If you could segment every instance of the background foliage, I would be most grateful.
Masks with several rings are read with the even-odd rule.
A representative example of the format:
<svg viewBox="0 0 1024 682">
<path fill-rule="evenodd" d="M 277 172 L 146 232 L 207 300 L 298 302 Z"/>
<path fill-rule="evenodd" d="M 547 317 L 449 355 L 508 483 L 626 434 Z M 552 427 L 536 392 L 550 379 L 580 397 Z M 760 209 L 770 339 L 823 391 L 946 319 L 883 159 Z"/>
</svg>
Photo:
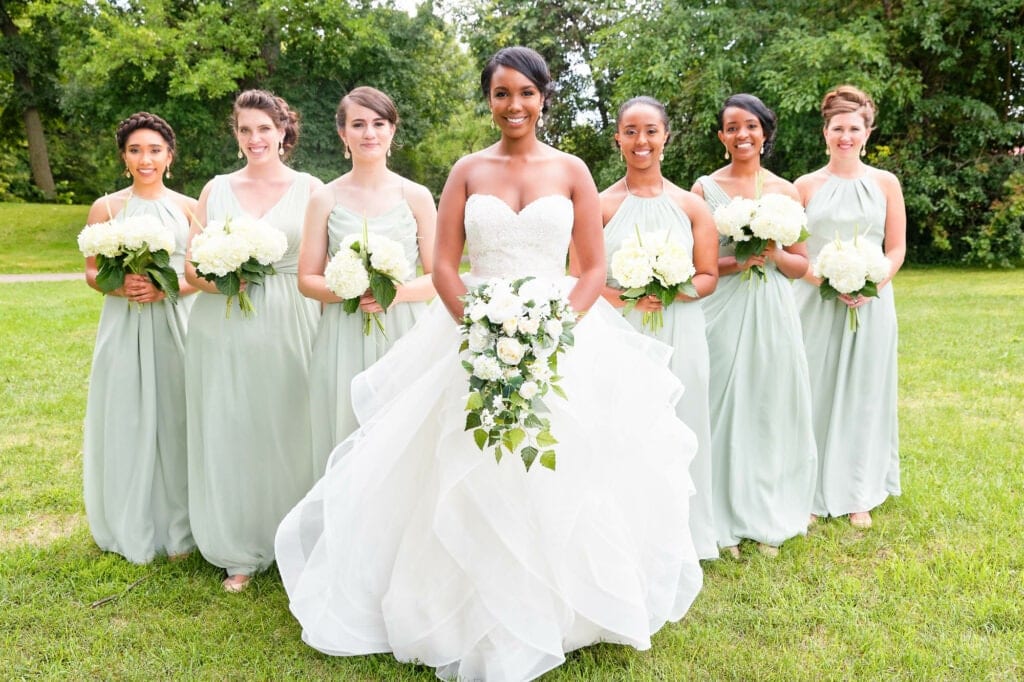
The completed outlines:
<svg viewBox="0 0 1024 682">
<path fill-rule="evenodd" d="M 932 0 L 926 4 L 889 0 L 569 0 L 526 3 L 503 0 L 426 0 L 412 17 L 387 0 L 322 3 L 305 0 L 95 0 L 0 1 L 0 18 L 7 17 L 0 54 L 0 201 L 42 199 L 30 173 L 23 112 L 33 106 L 43 119 L 58 201 L 83 203 L 124 183 L 111 135 L 119 119 L 142 108 L 162 114 L 178 131 L 180 152 L 172 184 L 194 196 L 209 177 L 238 167 L 228 123 L 232 98 L 243 88 L 266 87 L 283 96 L 303 114 L 304 134 L 293 164 L 326 179 L 345 171 L 332 116 L 341 94 L 361 83 L 382 88 L 394 97 L 404 118 L 392 167 L 439 192 L 452 161 L 494 139 L 478 89 L 478 70 L 497 47 L 519 43 L 536 47 L 550 62 L 559 87 L 542 134 L 552 143 L 585 159 L 602 188 L 623 172 L 612 142 L 615 108 L 628 97 L 649 93 L 668 104 L 675 136 L 666 154 L 665 174 L 684 186 L 723 163 L 715 132 L 717 111 L 726 95 L 742 91 L 756 93 L 778 112 L 781 123 L 772 169 L 792 179 L 825 163 L 817 106 L 827 89 L 847 81 L 872 93 L 880 109 L 867 160 L 900 176 L 907 200 L 911 260 L 1010 266 L 1024 261 L 1024 0 Z M 15 76 L 27 72 L 31 77 L 31 92 Z"/>
</svg>

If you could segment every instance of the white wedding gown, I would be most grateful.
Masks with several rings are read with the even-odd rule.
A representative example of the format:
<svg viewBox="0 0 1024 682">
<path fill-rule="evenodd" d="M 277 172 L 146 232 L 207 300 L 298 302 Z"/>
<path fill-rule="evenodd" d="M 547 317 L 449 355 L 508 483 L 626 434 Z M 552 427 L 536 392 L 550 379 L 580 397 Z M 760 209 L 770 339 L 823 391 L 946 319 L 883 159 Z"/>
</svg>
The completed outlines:
<svg viewBox="0 0 1024 682">
<path fill-rule="evenodd" d="M 568 401 L 552 396 L 547 401 L 557 455 L 556 471 L 534 465 L 528 473 L 516 454 L 496 463 L 491 451 L 481 452 L 464 428 L 468 375 L 459 362 L 459 330 L 440 301 L 378 362 L 353 381 L 353 403 L 362 427 L 333 451 L 325 475 L 283 521 L 276 536 L 277 561 L 293 610 L 308 644 L 332 656 L 392 652 L 397 659 L 435 666 L 441 679 L 529 681 L 564 662 L 566 651 L 597 642 L 615 642 L 648 649 L 652 632 L 684 615 L 701 587 L 703 577 L 688 530 L 689 464 L 697 447 L 694 436 L 673 410 L 682 388 L 667 366 L 672 349 L 637 332 L 601 299 L 576 327 L 576 344 L 558 360 Z M 571 201 L 559 195 L 543 196 L 516 213 L 497 197 L 473 194 L 465 206 L 466 234 L 472 268 L 468 281 L 531 275 L 572 283 L 563 273 L 574 216 Z"/>
</svg>

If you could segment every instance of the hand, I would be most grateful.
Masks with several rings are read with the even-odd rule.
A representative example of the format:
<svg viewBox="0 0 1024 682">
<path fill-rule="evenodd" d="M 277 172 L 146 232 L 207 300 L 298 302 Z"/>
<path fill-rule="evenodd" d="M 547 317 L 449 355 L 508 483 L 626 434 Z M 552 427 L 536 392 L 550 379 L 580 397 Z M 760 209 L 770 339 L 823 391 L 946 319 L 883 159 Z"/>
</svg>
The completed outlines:
<svg viewBox="0 0 1024 682">
<path fill-rule="evenodd" d="M 777 263 L 780 256 L 781 249 L 778 248 L 776 242 L 773 240 L 769 240 L 761 255 L 765 261 L 772 261 Z"/>
<path fill-rule="evenodd" d="M 648 295 L 636 300 L 635 310 L 646 313 L 647 312 L 653 312 L 662 311 L 664 307 L 661 301 L 657 296 L 652 295 Z"/>
<path fill-rule="evenodd" d="M 156 302 L 165 299 L 165 293 L 154 285 L 147 275 L 133 274 L 130 273 L 125 275 L 125 283 L 118 291 L 122 291 L 121 295 L 138 304 Z"/>
<path fill-rule="evenodd" d="M 848 306 L 848 308 L 855 309 L 859 308 L 870 302 L 871 297 L 865 297 L 861 295 L 853 296 L 846 294 L 841 294 L 838 299 Z"/>
<path fill-rule="evenodd" d="M 375 314 L 385 312 L 383 308 L 371 293 L 367 292 L 360 297 L 359 307 L 362 312 Z"/>
<path fill-rule="evenodd" d="M 751 256 L 745 261 L 741 262 L 737 260 L 737 264 L 739 271 L 745 271 L 755 266 L 764 267 L 766 260 L 765 252 L 763 252 L 758 254 Z"/>
</svg>

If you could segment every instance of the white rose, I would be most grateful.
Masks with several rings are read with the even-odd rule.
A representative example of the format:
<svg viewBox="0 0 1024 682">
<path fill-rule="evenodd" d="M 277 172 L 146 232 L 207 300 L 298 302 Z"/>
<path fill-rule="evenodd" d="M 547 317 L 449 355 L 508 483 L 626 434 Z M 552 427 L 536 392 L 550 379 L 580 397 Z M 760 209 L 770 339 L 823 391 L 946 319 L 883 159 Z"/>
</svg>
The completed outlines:
<svg viewBox="0 0 1024 682">
<path fill-rule="evenodd" d="M 518 329 L 518 318 L 510 318 L 505 320 L 502 324 L 502 330 L 506 336 L 514 336 Z"/>
<path fill-rule="evenodd" d="M 496 347 L 497 356 L 503 362 L 509 365 L 518 365 L 521 361 L 526 351 L 523 345 L 516 338 L 505 337 L 498 340 Z"/>
<path fill-rule="evenodd" d="M 545 322 L 544 327 L 545 333 L 553 339 L 558 339 L 564 331 L 564 327 L 561 321 L 557 319 L 550 319 Z"/>
<path fill-rule="evenodd" d="M 468 337 L 469 349 L 474 353 L 480 353 L 487 349 L 491 344 L 489 330 L 484 325 L 478 324 L 473 324 L 470 329 Z"/>
<path fill-rule="evenodd" d="M 538 394 L 539 390 L 538 384 L 533 381 L 525 381 L 519 389 L 519 393 L 525 400 L 530 400 Z"/>
<path fill-rule="evenodd" d="M 534 335 L 539 331 L 540 319 L 532 316 L 528 317 L 523 317 L 518 320 L 518 332 L 528 335 Z"/>
<path fill-rule="evenodd" d="M 522 300 L 509 289 L 495 292 L 487 305 L 487 316 L 490 321 L 495 324 L 502 324 L 507 320 L 511 318 L 517 318 L 522 314 L 523 308 Z"/>
<path fill-rule="evenodd" d="M 479 299 L 474 299 L 466 312 L 472 322 L 479 322 L 487 315 L 487 303 Z"/>
</svg>

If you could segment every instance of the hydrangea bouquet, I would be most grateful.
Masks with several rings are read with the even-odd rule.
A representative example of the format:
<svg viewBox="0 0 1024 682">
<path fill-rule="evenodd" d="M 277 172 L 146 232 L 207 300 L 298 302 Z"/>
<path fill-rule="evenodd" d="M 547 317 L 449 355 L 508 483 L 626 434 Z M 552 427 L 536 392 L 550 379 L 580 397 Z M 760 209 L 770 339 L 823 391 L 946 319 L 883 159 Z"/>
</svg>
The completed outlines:
<svg viewBox="0 0 1024 682">
<path fill-rule="evenodd" d="M 813 274 L 823 279 L 819 292 L 823 300 L 833 300 L 844 294 L 854 297 L 860 296 L 873 297 L 878 295 L 877 285 L 890 275 L 891 264 L 877 244 L 855 236 L 853 240 L 845 241 L 835 240 L 822 247 L 813 265 Z M 857 309 L 850 307 L 848 311 L 849 327 L 852 332 L 856 332 L 859 326 L 859 314 Z"/>
<path fill-rule="evenodd" d="M 284 233 L 262 221 L 244 216 L 233 216 L 223 220 L 210 220 L 202 232 L 193 237 L 191 245 L 192 262 L 201 277 L 214 283 L 219 291 L 227 296 L 226 317 L 230 317 L 231 303 L 234 296 L 238 296 L 240 308 L 244 316 L 249 317 L 256 313 L 247 291 L 241 286 L 244 281 L 250 286 L 262 284 L 266 275 L 275 274 L 273 263 L 281 259 L 287 248 L 287 240 Z"/>
<path fill-rule="evenodd" d="M 357 235 L 349 235 L 343 241 L 341 247 L 328 264 L 324 273 L 326 286 L 335 294 L 344 300 L 342 305 L 346 313 L 353 314 L 359 310 L 360 297 L 369 289 L 381 307 L 387 310 L 396 297 L 397 287 L 411 276 L 413 267 L 406 257 L 402 245 L 388 237 L 369 233 L 365 220 L 362 238 Z M 369 335 L 371 328 L 371 320 L 386 339 L 386 330 L 377 313 L 364 314 L 364 335 Z"/>
<path fill-rule="evenodd" d="M 566 394 L 559 384 L 558 356 L 574 343 L 573 328 L 577 319 L 562 291 L 553 283 L 529 277 L 513 281 L 492 280 L 470 289 L 464 297 L 465 313 L 461 324 L 463 365 L 470 376 L 465 431 L 472 431 L 475 442 L 481 450 L 492 447 L 499 463 L 504 453 L 519 454 L 528 471 L 537 459 L 542 466 L 555 470 L 556 460 L 554 445 L 558 444 L 551 432 L 550 420 L 540 415 L 547 410 L 542 399 L 551 391 L 565 400 Z"/>
<path fill-rule="evenodd" d="M 647 234 L 645 243 L 637 226 L 636 237 L 625 238 L 611 258 L 611 275 L 625 290 L 619 297 L 626 302 L 625 313 L 631 311 L 640 299 L 651 294 L 658 297 L 664 307 L 669 306 L 681 292 L 694 298 L 698 295 L 692 281 L 695 270 L 690 253 L 681 245 L 670 240 L 670 231 L 660 231 Z M 644 311 L 642 319 L 643 326 L 656 331 L 663 327 L 663 311 Z"/>
<path fill-rule="evenodd" d="M 736 196 L 727 204 L 718 208 L 713 214 L 718 232 L 735 243 L 735 258 L 742 263 L 751 257 L 764 251 L 770 241 L 775 241 L 780 248 L 805 240 L 808 236 L 806 214 L 802 205 L 788 196 L 776 193 L 768 193 L 755 200 Z M 761 280 L 767 276 L 762 266 L 753 266 L 743 272 L 742 277 L 745 281 L 755 272 Z"/>
<path fill-rule="evenodd" d="M 127 273 L 147 275 L 156 287 L 162 291 L 173 304 L 177 302 L 179 291 L 178 275 L 170 264 L 170 255 L 175 249 L 175 238 L 173 232 L 159 221 L 155 216 L 137 215 L 86 225 L 77 237 L 79 249 L 87 257 L 95 257 L 98 268 L 96 283 L 100 290 L 106 293 L 122 287 Z"/>
</svg>

